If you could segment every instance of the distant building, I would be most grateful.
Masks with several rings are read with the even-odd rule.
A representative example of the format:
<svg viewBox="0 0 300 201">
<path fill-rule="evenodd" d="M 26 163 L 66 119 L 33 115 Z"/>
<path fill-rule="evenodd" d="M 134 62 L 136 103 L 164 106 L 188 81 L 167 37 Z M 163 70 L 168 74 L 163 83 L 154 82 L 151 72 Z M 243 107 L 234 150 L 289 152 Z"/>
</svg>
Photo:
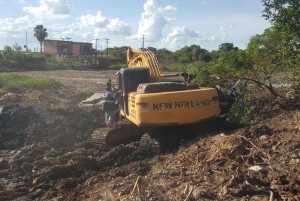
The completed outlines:
<svg viewBox="0 0 300 201">
<path fill-rule="evenodd" d="M 43 42 L 44 48 L 44 54 L 50 56 L 67 56 L 71 57 L 76 56 L 74 57 L 83 56 L 91 56 L 93 53 L 92 43 L 86 43 L 69 41 L 57 40 L 44 40 L 44 44 Z"/>
</svg>

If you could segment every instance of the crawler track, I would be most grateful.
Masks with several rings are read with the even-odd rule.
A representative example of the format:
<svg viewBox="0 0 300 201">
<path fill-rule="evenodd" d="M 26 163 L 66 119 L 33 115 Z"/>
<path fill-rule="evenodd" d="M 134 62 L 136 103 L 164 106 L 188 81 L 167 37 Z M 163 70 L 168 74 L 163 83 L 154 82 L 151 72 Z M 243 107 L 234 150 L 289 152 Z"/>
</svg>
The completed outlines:
<svg viewBox="0 0 300 201">
<path fill-rule="evenodd" d="M 177 149 L 179 145 L 182 141 L 188 141 L 199 135 L 204 136 L 211 135 L 212 133 L 219 132 L 230 129 L 231 125 L 223 119 L 216 119 L 204 121 L 204 122 L 186 125 L 169 126 L 165 126 L 152 128 L 142 128 L 138 127 L 126 119 L 122 119 L 116 123 L 102 128 L 96 129 L 92 134 L 90 139 L 90 143 L 96 146 L 104 147 L 109 148 L 117 146 L 121 144 L 127 144 L 136 141 L 140 140 L 140 144 L 143 149 L 153 155 L 170 151 Z"/>
<path fill-rule="evenodd" d="M 100 146 L 111 147 L 117 146 L 117 145 L 130 143 L 130 142 L 139 140 L 144 133 L 144 129 L 142 129 L 138 127 L 126 119 L 123 119 L 111 125 L 110 125 L 94 130 L 89 141 L 90 141 L 91 144 Z"/>
</svg>

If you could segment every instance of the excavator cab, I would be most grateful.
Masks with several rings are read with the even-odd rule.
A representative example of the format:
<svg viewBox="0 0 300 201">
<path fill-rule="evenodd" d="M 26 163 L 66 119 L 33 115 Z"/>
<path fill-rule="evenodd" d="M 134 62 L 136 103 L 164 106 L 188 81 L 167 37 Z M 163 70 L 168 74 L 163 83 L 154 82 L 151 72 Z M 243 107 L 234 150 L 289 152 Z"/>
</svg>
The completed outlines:
<svg viewBox="0 0 300 201">
<path fill-rule="evenodd" d="M 127 115 L 129 115 L 128 106 L 128 94 L 132 92 L 136 92 L 139 85 L 139 84 L 146 83 L 150 83 L 151 81 L 150 72 L 149 68 L 123 68 L 119 70 L 118 75 L 118 88 L 117 103 L 119 107 L 121 113 L 123 113 Z"/>
</svg>

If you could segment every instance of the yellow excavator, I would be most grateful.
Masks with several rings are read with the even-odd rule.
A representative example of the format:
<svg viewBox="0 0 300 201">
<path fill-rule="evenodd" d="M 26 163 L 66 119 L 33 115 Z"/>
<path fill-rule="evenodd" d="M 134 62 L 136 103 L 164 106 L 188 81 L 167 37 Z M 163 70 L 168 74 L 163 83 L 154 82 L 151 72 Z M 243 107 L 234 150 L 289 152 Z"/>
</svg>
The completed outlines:
<svg viewBox="0 0 300 201">
<path fill-rule="evenodd" d="M 180 82 L 168 82 L 164 80 L 171 75 L 163 75 L 158 63 L 157 59 L 153 52 L 145 50 L 135 50 L 129 49 L 127 52 L 127 62 L 128 68 L 121 68 L 117 74 L 117 80 L 118 84 L 115 88 L 116 105 L 118 113 L 124 118 L 113 125 L 100 128 L 94 131 L 92 135 L 92 141 L 100 144 L 115 145 L 141 138 L 148 143 L 154 138 L 158 147 L 162 140 L 169 143 L 174 142 L 175 135 L 174 133 L 180 130 L 187 135 L 190 128 L 184 126 L 189 125 L 195 125 L 195 123 L 201 122 L 220 117 L 220 108 L 217 90 L 215 88 L 203 87 L 197 86 L 199 85 Z"/>
<path fill-rule="evenodd" d="M 157 59 L 154 54 L 150 51 L 132 50 L 128 50 L 127 55 L 127 62 L 128 68 L 120 69 L 118 76 L 118 89 L 121 93 L 118 100 L 121 115 L 125 117 L 135 124 L 140 127 L 149 126 L 161 126 L 172 125 L 189 124 L 202 121 L 211 118 L 217 117 L 220 115 L 220 111 L 217 92 L 215 88 L 199 87 L 194 84 L 190 84 L 174 82 L 164 82 L 164 77 L 158 64 Z"/>
</svg>

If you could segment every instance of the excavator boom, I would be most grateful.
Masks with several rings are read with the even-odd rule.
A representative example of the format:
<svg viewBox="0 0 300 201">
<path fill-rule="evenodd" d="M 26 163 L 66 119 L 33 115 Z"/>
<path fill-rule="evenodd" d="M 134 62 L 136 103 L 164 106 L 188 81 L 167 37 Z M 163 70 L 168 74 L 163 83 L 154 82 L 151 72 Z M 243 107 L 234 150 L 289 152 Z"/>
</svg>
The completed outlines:
<svg viewBox="0 0 300 201">
<path fill-rule="evenodd" d="M 159 82 L 163 81 L 163 76 L 160 67 L 159 67 L 157 58 L 154 54 L 153 52 L 145 50 L 146 51 L 140 50 L 127 49 L 127 64 L 129 68 L 135 68 L 140 67 L 149 68 L 150 70 L 150 75 L 153 83 L 154 82 Z"/>
</svg>

